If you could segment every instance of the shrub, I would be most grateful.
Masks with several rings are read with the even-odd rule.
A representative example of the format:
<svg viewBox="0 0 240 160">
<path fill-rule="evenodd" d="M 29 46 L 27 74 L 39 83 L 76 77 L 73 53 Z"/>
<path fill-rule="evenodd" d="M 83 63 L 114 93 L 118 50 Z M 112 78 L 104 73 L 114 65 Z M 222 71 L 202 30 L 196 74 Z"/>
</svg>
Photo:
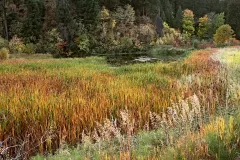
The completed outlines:
<svg viewBox="0 0 240 160">
<path fill-rule="evenodd" d="M 84 34 L 75 39 L 75 42 L 77 46 L 81 53 L 83 53 L 85 55 L 90 53 L 90 40 L 87 34 Z"/>
<path fill-rule="evenodd" d="M 61 55 L 69 55 L 65 53 L 67 45 L 67 42 L 60 42 L 56 44 L 56 49 L 58 54 Z"/>
<path fill-rule="evenodd" d="M 170 28 L 168 24 L 165 21 L 163 25 L 164 25 L 164 36 L 158 39 L 157 40 L 156 44 L 159 45 L 173 45 L 175 42 L 175 38 L 179 37 L 180 35 L 181 34 L 174 29 L 175 28 Z"/>
<path fill-rule="evenodd" d="M 158 39 L 157 42 L 158 45 L 173 45 L 175 39 L 174 38 L 174 34 L 165 34 L 163 37 Z"/>
<path fill-rule="evenodd" d="M 121 38 L 120 42 L 121 50 L 123 51 L 127 51 L 133 47 L 133 42 L 132 38 L 128 37 L 125 37 Z"/>
<path fill-rule="evenodd" d="M 103 7 L 101 11 L 100 10 L 100 15 L 99 16 L 102 21 L 105 21 L 110 19 L 110 14 L 109 10 L 104 7 Z"/>
<path fill-rule="evenodd" d="M 50 53 L 54 54 L 58 53 L 59 49 L 58 51 L 57 44 L 63 42 L 62 37 L 61 39 L 60 33 L 56 30 L 58 29 L 54 28 L 53 29 L 49 31 L 42 37 L 37 45 L 37 52 L 44 53 Z"/>
<path fill-rule="evenodd" d="M 36 46 L 32 43 L 29 43 L 25 45 L 23 52 L 29 54 L 35 54 L 36 52 L 36 48 L 37 50 Z"/>
<path fill-rule="evenodd" d="M 175 47 L 183 46 L 187 46 L 189 43 L 189 36 L 185 34 L 181 34 L 180 31 L 173 29 L 175 28 L 170 28 L 167 23 L 164 23 L 164 36 L 158 39 L 157 38 L 156 44 L 159 45 L 173 45 Z"/>
<path fill-rule="evenodd" d="M 194 48 L 198 48 L 200 43 L 202 43 L 197 39 L 193 39 L 192 41 L 192 45 Z"/>
<path fill-rule="evenodd" d="M 209 42 L 204 40 L 202 41 L 201 42 L 198 46 L 198 49 L 204 49 L 209 48 L 213 48 L 216 46 L 211 42 Z"/>
<path fill-rule="evenodd" d="M 3 38 L 0 36 L 0 48 L 6 47 L 7 49 L 8 45 L 8 41 Z"/>
<path fill-rule="evenodd" d="M 139 34 L 138 38 L 141 42 L 148 43 L 148 44 L 155 38 L 156 34 L 155 28 L 152 24 L 148 23 L 146 24 L 140 24 L 139 27 Z"/>
<path fill-rule="evenodd" d="M 19 38 L 16 36 L 15 36 L 10 40 L 9 45 L 10 52 L 15 54 L 16 53 L 22 53 L 24 51 L 24 47 L 25 47 L 23 43 L 21 38 Z"/>
<path fill-rule="evenodd" d="M 152 24 L 153 23 L 150 17 L 146 16 L 140 16 L 142 17 L 137 17 L 136 21 L 137 21 L 138 24 Z"/>
<path fill-rule="evenodd" d="M 240 45 L 240 41 L 235 38 L 231 38 L 230 41 L 230 45 L 233 46 Z"/>
<path fill-rule="evenodd" d="M 151 56 L 162 59 L 164 58 L 162 57 L 166 58 L 168 56 L 180 56 L 185 54 L 186 52 L 187 54 L 187 50 L 183 49 L 176 48 L 168 46 L 162 46 L 164 47 L 159 48 L 161 47 L 154 48 L 150 50 L 150 52 Z"/>
<path fill-rule="evenodd" d="M 227 43 L 233 36 L 234 32 L 231 27 L 230 25 L 226 24 L 227 25 L 223 25 L 217 29 L 216 34 L 214 36 L 214 43 L 217 45 L 223 45 Z"/>
<path fill-rule="evenodd" d="M 4 47 L 5 48 L 0 49 L 0 60 L 4 60 L 9 58 L 9 50 L 8 49 Z"/>
</svg>

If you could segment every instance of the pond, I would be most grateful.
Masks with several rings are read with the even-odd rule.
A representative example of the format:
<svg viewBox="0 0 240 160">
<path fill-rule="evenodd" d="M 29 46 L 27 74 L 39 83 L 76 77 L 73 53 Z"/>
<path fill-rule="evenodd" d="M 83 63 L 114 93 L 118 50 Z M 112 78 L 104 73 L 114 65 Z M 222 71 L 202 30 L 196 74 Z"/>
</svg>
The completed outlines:
<svg viewBox="0 0 240 160">
<path fill-rule="evenodd" d="M 175 61 L 180 60 L 184 58 L 189 54 L 192 49 L 184 49 L 169 47 L 155 47 L 157 48 L 153 48 L 147 52 L 126 53 L 115 53 L 107 55 L 106 54 L 106 59 L 108 63 L 119 66 L 120 65 L 125 65 L 139 63 L 152 63 L 160 61 L 167 62 Z"/>
</svg>

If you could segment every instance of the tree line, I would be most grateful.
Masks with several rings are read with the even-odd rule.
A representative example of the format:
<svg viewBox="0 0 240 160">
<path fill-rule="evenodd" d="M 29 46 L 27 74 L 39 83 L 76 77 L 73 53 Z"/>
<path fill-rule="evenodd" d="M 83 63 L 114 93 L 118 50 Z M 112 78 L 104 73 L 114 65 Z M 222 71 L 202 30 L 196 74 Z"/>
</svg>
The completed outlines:
<svg viewBox="0 0 240 160">
<path fill-rule="evenodd" d="M 84 46 L 100 40 L 97 38 L 93 39 L 92 37 L 100 36 L 99 34 L 99 30 L 103 31 L 105 26 L 110 31 L 109 24 L 104 26 L 109 19 L 101 17 L 101 13 L 105 8 L 108 13 L 105 14 L 112 14 L 117 21 L 117 23 L 126 23 L 122 27 L 125 25 L 131 26 L 131 23 L 123 22 L 125 18 L 125 22 L 128 18 L 134 17 L 133 24 L 142 24 L 147 23 L 155 25 L 155 19 L 158 14 L 163 21 L 167 23 L 170 27 L 182 30 L 182 20 L 183 10 L 188 9 L 193 11 L 195 19 L 195 25 L 198 25 L 198 18 L 202 17 L 206 14 L 215 13 L 225 13 L 226 21 L 235 31 L 237 38 L 240 38 L 240 0 L 0 0 L 1 16 L 0 32 L 1 36 L 8 40 L 12 39 L 15 36 L 21 37 L 25 43 L 45 43 L 41 41 L 48 41 L 60 38 L 69 46 L 73 44 L 76 39 L 83 41 L 82 50 L 85 50 Z M 129 4 L 134 10 L 125 7 Z M 83 33 L 88 33 L 87 35 L 83 35 Z M 111 35 L 111 31 L 107 32 Z"/>
</svg>

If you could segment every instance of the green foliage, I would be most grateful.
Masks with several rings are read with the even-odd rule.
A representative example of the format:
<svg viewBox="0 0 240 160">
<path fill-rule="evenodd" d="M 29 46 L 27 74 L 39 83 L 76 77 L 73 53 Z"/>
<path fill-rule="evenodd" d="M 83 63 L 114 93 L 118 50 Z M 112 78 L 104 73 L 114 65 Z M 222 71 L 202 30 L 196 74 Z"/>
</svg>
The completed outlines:
<svg viewBox="0 0 240 160">
<path fill-rule="evenodd" d="M 223 45 L 227 43 L 233 36 L 234 32 L 231 27 L 230 25 L 226 24 L 227 25 L 223 25 L 217 29 L 216 34 L 214 36 L 214 43 L 218 45 Z"/>
<path fill-rule="evenodd" d="M 113 17 L 113 20 L 114 18 L 117 22 L 117 23 L 125 25 L 133 25 L 134 22 L 136 18 L 135 17 L 135 12 L 132 6 L 131 5 L 128 5 L 124 6 L 124 8 L 120 7 L 117 8 L 116 12 L 114 12 Z"/>
<path fill-rule="evenodd" d="M 96 23 L 98 19 L 98 14 L 100 10 L 99 3 L 99 1 L 97 0 L 77 0 L 76 3 L 76 9 L 77 15 L 78 20 L 82 22 L 86 25 L 91 24 L 96 24 Z"/>
<path fill-rule="evenodd" d="M 36 45 L 32 43 L 27 43 L 29 44 L 25 44 L 23 51 L 23 53 L 30 54 L 35 54 L 37 49 Z"/>
<path fill-rule="evenodd" d="M 201 43 L 200 40 L 196 39 L 194 39 L 193 38 L 192 43 L 193 48 L 198 48 L 199 44 Z"/>
<path fill-rule="evenodd" d="M 73 36 L 73 34 L 75 30 L 73 29 L 75 26 L 73 19 L 73 16 L 71 14 L 71 6 L 69 1 L 67 0 L 57 0 L 56 12 L 57 22 L 58 23 L 58 27 L 64 40 L 65 41 L 69 43 L 73 41 L 74 34 Z"/>
<path fill-rule="evenodd" d="M 135 142 L 136 142 L 134 152 L 133 154 L 137 157 L 147 157 L 153 153 L 154 148 L 159 147 L 161 147 L 163 140 L 164 135 L 163 131 L 159 129 L 159 130 L 154 131 L 150 132 L 142 132 L 137 135 Z"/>
<path fill-rule="evenodd" d="M 131 49 L 133 46 L 133 42 L 132 38 L 128 37 L 123 37 L 120 39 L 120 43 L 121 51 L 126 52 L 128 52 L 130 49 L 131 51 Z"/>
<path fill-rule="evenodd" d="M 210 26 L 209 19 L 207 15 L 206 15 L 203 17 L 199 18 L 199 26 L 197 34 L 199 38 L 204 39 L 208 38 L 210 29 Z"/>
<path fill-rule="evenodd" d="M 4 47 L 5 48 L 1 48 L 0 51 L 0 60 L 5 60 L 9 58 L 9 50 L 8 49 Z"/>
<path fill-rule="evenodd" d="M 164 61 L 172 61 L 179 60 L 185 57 L 190 53 L 188 52 L 192 50 L 190 49 L 181 49 L 169 46 L 160 46 L 162 47 L 157 47 L 150 50 L 150 54 L 154 57 L 160 59 Z"/>
<path fill-rule="evenodd" d="M 72 20 L 70 10 L 71 12 L 70 6 L 71 8 L 69 1 L 67 0 L 57 0 L 57 19 L 58 23 L 61 23 L 65 25 Z"/>
<path fill-rule="evenodd" d="M 37 43 L 38 51 L 45 52 L 55 53 L 54 43 L 48 44 L 43 36 L 47 36 L 48 32 L 55 28 L 59 31 L 61 37 L 66 44 L 64 48 L 64 52 L 77 52 L 77 46 L 74 39 L 80 36 L 79 29 L 81 25 L 85 26 L 84 34 L 88 35 L 91 50 L 95 52 L 101 52 L 116 51 L 122 47 L 115 46 L 119 44 L 122 37 L 130 37 L 137 48 L 143 48 L 151 43 L 156 41 L 156 33 L 153 28 L 153 19 L 158 15 L 172 27 L 183 32 L 184 39 L 186 35 L 190 38 L 195 33 L 193 17 L 189 16 L 183 18 L 183 10 L 187 8 L 191 9 L 197 17 L 196 19 L 205 14 L 214 13 L 219 13 L 223 12 L 227 13 L 227 18 L 238 36 L 239 29 L 234 29 L 239 26 L 238 21 L 238 9 L 234 9 L 240 4 L 235 0 L 228 1 L 216 0 L 203 1 L 199 0 L 139 0 L 133 0 L 129 1 L 125 0 L 54 0 L 48 1 L 38 0 L 6 0 L 6 20 L 3 15 L 0 19 L 3 22 L 7 22 L 8 31 L 4 30 L 4 23 L 0 23 L 0 33 L 4 33 L 2 37 L 6 35 L 5 32 L 8 32 L 10 39 L 15 35 L 22 37 L 25 43 Z M 211 26 L 207 34 L 204 28 L 197 34 L 201 37 L 212 38 L 217 28 L 224 24 L 224 13 L 209 16 L 209 22 L 211 22 Z M 171 41 L 173 36 L 169 35 L 167 39 L 166 41 Z M 139 17 L 147 17 L 147 21 L 141 19 Z M 102 6 L 106 10 L 99 11 Z M 228 11 L 226 10 L 228 3 Z"/>
<path fill-rule="evenodd" d="M 176 47 L 183 46 L 187 46 L 189 42 L 189 37 L 184 34 L 182 34 L 177 30 L 173 29 L 175 28 L 170 28 L 168 24 L 165 21 L 164 26 L 164 36 L 160 38 L 157 39 L 156 44 L 159 45 L 172 45 Z"/>
<path fill-rule="evenodd" d="M 138 1 L 140 2 L 137 4 L 143 8 L 145 8 L 145 12 L 144 16 L 147 16 L 151 18 L 152 19 L 154 19 L 155 18 L 158 13 L 159 15 L 159 9 L 162 5 L 161 6 L 161 1 L 159 0 L 149 0 L 145 1 L 145 5 L 143 0 L 143 2 Z M 137 8 L 136 10 L 136 5 L 133 4 L 135 3 L 131 3 L 132 7 L 133 6 L 135 10 L 136 11 L 138 12 Z M 143 4 L 140 4 L 141 3 Z"/>
<path fill-rule="evenodd" d="M 220 13 L 218 14 L 214 14 L 212 18 L 213 19 L 209 19 L 211 20 L 211 28 L 210 26 L 211 30 L 210 28 L 211 37 L 213 37 L 213 36 L 216 32 L 216 31 L 220 26 L 224 25 L 225 21 L 225 17 L 224 13 Z"/>
<path fill-rule="evenodd" d="M 239 130 L 240 124 L 240 117 L 238 114 L 235 119 L 232 117 L 231 117 L 227 120 L 222 120 L 221 123 L 223 124 L 220 124 L 220 120 L 217 121 L 217 124 L 219 128 L 219 132 L 211 132 L 207 134 L 206 140 L 208 144 L 209 152 L 210 155 L 218 157 L 218 159 L 222 160 L 229 159 L 235 159 L 238 155 L 239 157 L 239 151 L 240 151 L 239 147 L 235 147 L 240 144 L 239 143 L 240 129 Z"/>
<path fill-rule="evenodd" d="M 141 49 L 141 45 L 140 40 L 150 43 L 150 42 L 152 38 L 154 34 L 155 36 L 155 31 L 153 26 L 149 24 L 137 26 L 134 23 L 136 18 L 135 17 L 135 12 L 132 6 L 128 5 L 127 5 L 123 7 L 118 7 L 115 12 L 111 13 L 109 10 L 104 7 L 100 13 L 100 16 L 101 22 L 99 26 L 100 36 L 96 37 L 99 41 L 98 47 L 97 50 L 103 53 L 109 52 L 114 53 L 121 52 L 125 52 L 129 53 L 129 52 Z"/>
<path fill-rule="evenodd" d="M 180 5 L 176 14 L 175 23 L 175 27 L 181 30 L 182 26 L 183 15 L 183 11 L 181 7 Z"/>
<path fill-rule="evenodd" d="M 8 48 L 8 41 L 3 38 L 0 36 L 0 49 L 4 47 L 7 48 Z"/>
<path fill-rule="evenodd" d="M 228 1 L 227 14 L 227 23 L 232 26 L 233 29 L 235 30 L 237 38 L 239 39 L 240 37 L 240 14 L 239 9 L 240 11 L 240 1 L 238 0 L 230 0 Z"/>
<path fill-rule="evenodd" d="M 195 30 L 194 25 L 194 15 L 192 11 L 187 9 L 185 10 L 184 11 L 183 20 L 183 24 L 182 29 L 183 27 L 183 33 L 188 35 L 190 37 L 194 34 Z"/>
<path fill-rule="evenodd" d="M 44 5 L 42 0 L 27 0 L 26 3 L 27 8 L 28 12 L 27 11 L 26 21 L 24 22 L 23 29 L 23 36 L 25 41 L 29 43 L 29 42 L 33 42 L 34 43 L 38 40 L 42 30 L 43 25 L 44 9 Z"/>
<path fill-rule="evenodd" d="M 166 21 L 170 26 L 174 26 L 174 22 L 173 11 L 172 6 L 169 0 L 163 0 L 162 3 L 164 11 L 166 17 Z"/>
<path fill-rule="evenodd" d="M 37 51 L 41 53 L 50 53 L 54 54 L 58 53 L 58 51 L 57 44 L 63 42 L 63 41 L 60 34 L 57 30 L 58 29 L 54 28 L 53 29 L 45 33 L 41 38 L 38 44 L 37 45 Z"/>
<path fill-rule="evenodd" d="M 23 28 L 24 26 L 24 22 L 23 22 L 19 20 L 17 21 L 16 19 L 14 22 L 13 20 L 9 29 L 11 34 L 11 36 L 17 35 L 18 36 L 24 36 Z"/>
<path fill-rule="evenodd" d="M 80 35 L 77 39 L 76 37 L 75 42 L 80 52 L 81 52 L 85 55 L 89 55 L 90 53 L 90 40 L 88 36 L 89 35 L 84 34 Z"/>
</svg>

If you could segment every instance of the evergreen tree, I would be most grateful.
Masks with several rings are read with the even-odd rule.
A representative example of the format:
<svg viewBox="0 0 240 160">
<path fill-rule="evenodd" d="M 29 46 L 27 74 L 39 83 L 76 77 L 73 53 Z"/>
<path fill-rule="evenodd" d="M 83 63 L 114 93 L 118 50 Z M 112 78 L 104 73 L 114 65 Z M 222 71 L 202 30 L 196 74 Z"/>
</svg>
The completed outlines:
<svg viewBox="0 0 240 160">
<path fill-rule="evenodd" d="M 151 17 L 152 19 L 158 15 L 161 10 L 161 0 L 150 0 L 149 2 L 149 6 L 147 6 L 148 10 L 147 8 L 147 16 Z"/>
<path fill-rule="evenodd" d="M 39 37 L 41 34 L 42 29 L 43 25 L 44 9 L 44 5 L 42 0 L 28 0 L 26 1 L 27 11 L 27 15 L 23 28 L 23 34 L 25 41 L 30 42 L 36 42 Z"/>
<path fill-rule="evenodd" d="M 70 12 L 71 8 L 69 0 L 57 0 L 57 12 L 56 14 L 57 18 L 58 26 L 61 32 L 62 36 L 64 40 L 64 41 L 71 42 L 73 38 L 73 34 L 72 36 L 71 31 L 73 20 Z"/>
<path fill-rule="evenodd" d="M 190 38 L 194 33 L 195 32 L 194 23 L 194 15 L 192 11 L 187 9 L 185 10 L 184 11 L 183 20 L 183 24 L 182 29 L 183 27 L 183 33 L 187 34 Z"/>
<path fill-rule="evenodd" d="M 117 8 L 120 4 L 120 0 L 99 0 L 100 6 L 103 6 L 111 10 L 113 10 Z M 130 2 L 126 3 L 122 3 L 125 4 L 129 4 Z"/>
<path fill-rule="evenodd" d="M 197 33 L 198 37 L 203 39 L 205 38 L 209 38 L 210 25 L 208 16 L 206 15 L 203 17 L 199 18 L 199 24 L 198 31 Z"/>
<path fill-rule="evenodd" d="M 175 27 L 179 29 L 183 28 L 182 27 L 183 12 L 183 11 L 180 5 L 179 7 L 176 14 L 175 23 Z"/>
<path fill-rule="evenodd" d="M 43 29 L 46 33 L 47 32 L 53 29 L 54 27 L 55 29 L 57 24 L 56 19 L 56 0 L 44 0 L 45 12 L 44 22 Z"/>
<path fill-rule="evenodd" d="M 77 0 L 76 3 L 76 10 L 78 17 L 79 20 L 85 24 L 95 24 L 98 18 L 98 14 L 100 11 L 99 3 L 98 0 Z"/>
<path fill-rule="evenodd" d="M 162 0 L 162 3 L 161 3 L 163 7 L 164 12 L 166 17 L 166 22 L 172 27 L 174 25 L 174 21 L 173 12 L 172 6 L 169 0 Z"/>
<path fill-rule="evenodd" d="M 7 40 L 9 39 L 8 25 L 7 21 L 6 6 L 6 0 L 0 0 L 0 13 L 2 18 L 1 18 L 3 26 L 0 28 L 3 28 L 4 31 L 3 32 L 4 35 Z"/>
<path fill-rule="evenodd" d="M 238 0 L 229 0 L 227 12 L 227 20 L 228 24 L 230 24 L 235 32 L 238 39 L 239 38 L 240 40 L 240 11 L 239 13 L 240 9 L 240 1 Z"/>
<path fill-rule="evenodd" d="M 174 18 L 176 16 L 179 9 L 179 7 L 183 6 L 182 5 L 181 2 L 182 4 L 182 0 L 170 0 L 171 5 L 172 5 L 173 12 Z"/>
<path fill-rule="evenodd" d="M 161 10 L 160 14 L 163 21 L 167 21 L 166 17 L 165 12 Z"/>
<path fill-rule="evenodd" d="M 225 17 L 224 13 L 218 13 L 220 14 L 215 14 L 212 19 L 211 21 L 210 36 L 210 37 L 214 37 L 213 36 L 216 32 L 217 29 L 221 26 L 225 24 Z"/>
</svg>

